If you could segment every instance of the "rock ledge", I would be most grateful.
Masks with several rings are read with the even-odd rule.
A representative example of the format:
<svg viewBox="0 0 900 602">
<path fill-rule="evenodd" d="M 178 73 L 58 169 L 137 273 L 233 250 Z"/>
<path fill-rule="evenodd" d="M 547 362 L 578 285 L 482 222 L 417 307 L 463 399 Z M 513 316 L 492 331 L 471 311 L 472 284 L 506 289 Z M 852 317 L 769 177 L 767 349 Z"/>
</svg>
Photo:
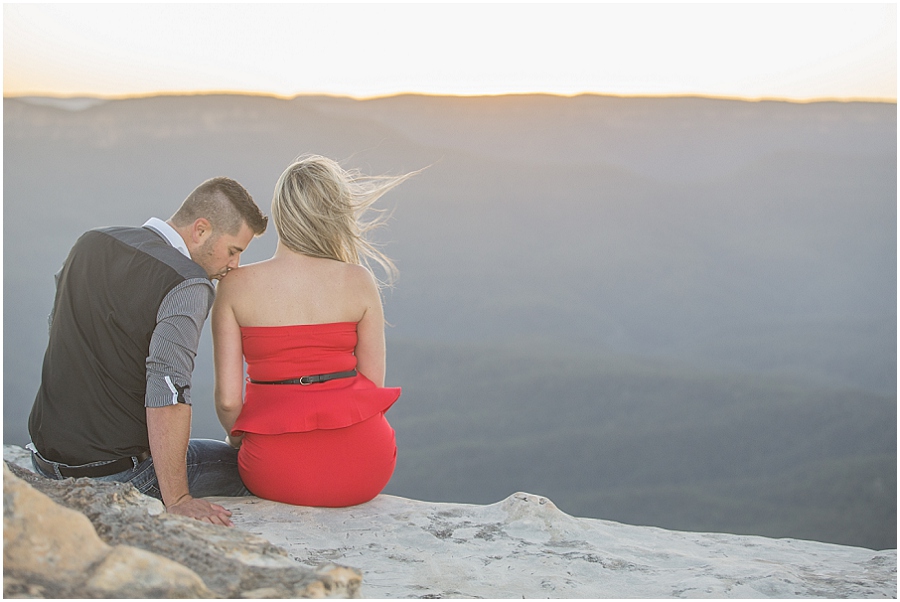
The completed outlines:
<svg viewBox="0 0 900 602">
<path fill-rule="evenodd" d="M 284 598 L 359 597 L 361 573 L 329 562 L 315 567 L 303 567 L 271 542 L 240 529 L 229 529 L 165 513 L 159 501 L 140 495 L 132 485 L 83 479 L 48 480 L 22 468 L 28 456 L 4 446 L 4 490 L 4 597 L 106 597 L 110 598 L 205 597 Z"/>
<path fill-rule="evenodd" d="M 368 598 L 788 598 L 896 598 L 897 550 L 880 551 L 807 541 L 724 534 L 683 532 L 568 516 L 545 497 L 518 492 L 497 504 L 479 505 L 422 502 L 384 494 L 359 507 L 336 509 L 294 507 L 254 498 L 216 500 L 232 509 L 234 524 L 285 549 L 301 563 L 311 566 L 326 560 L 363 568 L 362 596 Z"/>
<path fill-rule="evenodd" d="M 338 509 L 295 507 L 252 497 L 212 499 L 232 510 L 236 529 L 226 529 L 160 513 L 161 505 L 125 485 L 97 483 L 88 479 L 49 481 L 14 466 L 21 478 L 4 477 L 4 594 L 9 597 L 123 596 L 123 586 L 114 578 L 131 570 L 142 577 L 143 597 L 176 596 L 219 597 L 524 598 L 810 598 L 896 598 L 897 550 L 880 551 L 807 541 L 721 534 L 679 532 L 569 516 L 544 497 L 519 492 L 492 505 L 431 503 L 384 495 L 357 507 Z M 77 511 L 100 540 L 75 549 L 75 559 L 64 555 L 62 547 L 37 538 L 21 538 L 19 528 L 7 526 L 7 514 L 45 516 L 44 501 L 26 501 L 27 489 L 39 488 L 60 503 Z M 68 591 L 14 563 L 17 556 L 27 553 L 81 578 Z M 22 448 L 4 446 L 4 459 L 28 468 L 31 462 Z M 359 567 L 365 572 L 361 582 L 358 571 L 340 565 Z M 160 570 L 173 577 L 159 579 Z"/>
</svg>

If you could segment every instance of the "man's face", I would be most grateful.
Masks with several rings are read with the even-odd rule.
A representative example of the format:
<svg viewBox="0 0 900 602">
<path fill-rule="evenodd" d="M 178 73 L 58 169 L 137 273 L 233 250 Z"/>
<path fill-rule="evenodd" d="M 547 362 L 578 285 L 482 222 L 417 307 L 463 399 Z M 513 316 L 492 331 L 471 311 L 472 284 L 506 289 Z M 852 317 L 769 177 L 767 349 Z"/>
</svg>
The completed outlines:
<svg viewBox="0 0 900 602">
<path fill-rule="evenodd" d="M 253 237 L 253 233 L 247 224 L 242 222 L 241 228 L 237 235 L 231 235 L 226 233 L 216 236 L 213 232 L 209 237 L 200 247 L 197 252 L 194 261 L 203 267 L 211 279 L 219 280 L 225 277 L 228 271 L 239 266 L 240 254 L 246 249 Z"/>
</svg>

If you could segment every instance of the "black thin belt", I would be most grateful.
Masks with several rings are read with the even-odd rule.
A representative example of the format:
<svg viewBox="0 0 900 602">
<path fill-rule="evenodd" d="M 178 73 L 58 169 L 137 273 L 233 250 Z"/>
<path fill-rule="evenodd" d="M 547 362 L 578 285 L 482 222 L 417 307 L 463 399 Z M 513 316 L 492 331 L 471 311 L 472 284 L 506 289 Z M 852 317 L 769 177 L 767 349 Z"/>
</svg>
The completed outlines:
<svg viewBox="0 0 900 602">
<path fill-rule="evenodd" d="M 326 382 L 332 380 L 353 377 L 357 375 L 357 370 L 349 370 L 351 371 L 338 372 L 325 374 L 305 376 L 297 378 L 278 381 L 262 381 L 250 379 L 250 382 L 254 384 L 275 385 L 310 385 L 316 383 Z"/>
<path fill-rule="evenodd" d="M 32 452 L 32 456 L 36 463 L 48 474 L 55 475 L 57 465 L 60 474 L 65 477 L 100 477 L 115 474 L 137 466 L 152 455 L 148 450 L 134 456 L 121 458 L 112 462 L 98 465 L 69 466 L 52 463 L 42 458 L 40 454 Z"/>
</svg>

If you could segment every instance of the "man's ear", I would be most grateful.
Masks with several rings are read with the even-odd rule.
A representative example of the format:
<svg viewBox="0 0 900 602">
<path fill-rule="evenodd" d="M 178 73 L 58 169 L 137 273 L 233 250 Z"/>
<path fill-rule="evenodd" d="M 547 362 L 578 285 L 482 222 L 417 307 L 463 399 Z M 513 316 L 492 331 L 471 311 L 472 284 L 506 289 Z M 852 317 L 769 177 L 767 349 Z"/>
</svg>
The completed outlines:
<svg viewBox="0 0 900 602">
<path fill-rule="evenodd" d="M 212 227 L 210 222 L 206 218 L 200 217 L 194 221 L 191 227 L 191 236 L 194 243 L 199 245 L 206 241 L 212 232 Z"/>
</svg>

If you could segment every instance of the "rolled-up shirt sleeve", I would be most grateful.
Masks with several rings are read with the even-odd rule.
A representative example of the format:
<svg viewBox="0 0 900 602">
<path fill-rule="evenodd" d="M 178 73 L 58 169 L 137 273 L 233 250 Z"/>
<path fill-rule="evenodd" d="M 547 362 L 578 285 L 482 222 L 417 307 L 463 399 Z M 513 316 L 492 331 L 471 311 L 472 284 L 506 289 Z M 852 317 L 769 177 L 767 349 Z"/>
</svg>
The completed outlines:
<svg viewBox="0 0 900 602">
<path fill-rule="evenodd" d="M 179 403 L 191 404 L 190 389 L 193 369 L 203 325 L 209 313 L 215 293 L 212 283 L 206 278 L 188 279 L 172 289 L 163 300 L 157 313 L 157 324 L 152 334 L 146 365 L 147 383 L 145 401 L 145 407 L 162 407 Z"/>
</svg>

